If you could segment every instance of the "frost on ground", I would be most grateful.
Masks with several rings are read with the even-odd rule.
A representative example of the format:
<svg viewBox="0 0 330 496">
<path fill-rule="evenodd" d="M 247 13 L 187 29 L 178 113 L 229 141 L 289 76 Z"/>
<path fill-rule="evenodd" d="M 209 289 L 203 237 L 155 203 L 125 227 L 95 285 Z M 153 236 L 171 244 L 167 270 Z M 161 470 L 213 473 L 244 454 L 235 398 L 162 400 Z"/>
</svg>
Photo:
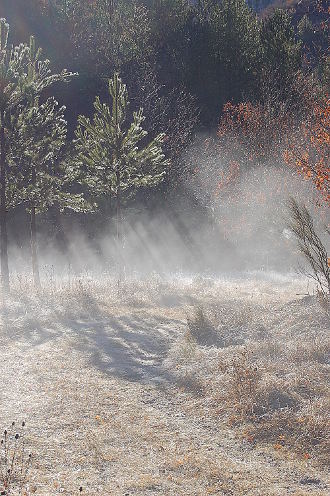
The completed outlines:
<svg viewBox="0 0 330 496">
<path fill-rule="evenodd" d="M 1 370 L 0 421 L 3 428 L 15 421 L 27 421 L 27 445 L 34 455 L 29 484 L 30 494 L 79 494 L 80 485 L 85 495 L 238 495 L 326 495 L 329 489 L 325 466 L 327 449 L 326 440 L 328 351 L 329 317 L 325 303 L 312 296 L 304 296 L 307 287 L 300 281 L 274 275 L 263 277 L 249 274 L 246 278 L 219 280 L 201 278 L 164 281 L 155 277 L 144 282 L 132 281 L 122 283 L 119 289 L 111 280 L 84 278 L 66 281 L 51 280 L 39 295 L 32 291 L 28 281 L 17 279 L 10 300 L 1 307 Z"/>
</svg>

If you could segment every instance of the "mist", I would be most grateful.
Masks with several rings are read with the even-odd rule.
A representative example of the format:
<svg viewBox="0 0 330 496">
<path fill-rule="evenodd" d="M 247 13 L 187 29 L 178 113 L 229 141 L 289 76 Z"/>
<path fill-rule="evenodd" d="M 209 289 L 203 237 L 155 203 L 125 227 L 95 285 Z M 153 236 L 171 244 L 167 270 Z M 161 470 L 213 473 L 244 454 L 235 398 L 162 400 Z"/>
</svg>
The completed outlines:
<svg viewBox="0 0 330 496">
<path fill-rule="evenodd" d="M 153 210 L 141 204 L 130 206 L 125 210 L 122 228 L 122 241 L 118 247 L 115 232 L 115 222 L 111 219 L 102 223 L 101 227 L 91 232 L 90 227 L 93 223 L 93 214 L 90 214 L 88 224 L 73 215 L 62 215 L 61 220 L 61 232 L 65 237 L 65 246 L 61 246 L 53 232 L 47 232 L 48 218 L 40 215 L 38 240 L 41 271 L 45 274 L 53 273 L 59 276 L 106 273 L 115 275 L 119 264 L 124 265 L 126 276 L 146 276 L 155 273 L 164 277 L 176 274 L 200 274 L 214 277 L 242 274 L 250 271 L 263 272 L 295 273 L 298 265 L 296 243 L 288 228 L 288 200 L 290 196 L 306 204 L 316 219 L 316 226 L 323 231 L 329 212 L 327 207 L 318 205 L 318 193 L 311 183 L 283 165 L 268 165 L 240 171 L 239 176 L 214 194 L 214 170 L 219 174 L 227 168 L 215 158 L 207 163 L 201 147 L 200 153 L 193 145 L 194 161 L 203 163 L 203 168 L 186 182 L 178 197 Z M 20 231 L 20 238 L 15 240 L 11 236 L 10 253 L 10 262 L 12 273 L 29 275 L 30 251 L 27 228 Z M 20 217 L 14 224 L 17 234 L 17 223 L 23 225 Z"/>
<path fill-rule="evenodd" d="M 0 494 L 14 496 L 104 496 L 222 496 L 329 495 L 329 442 L 330 275 L 328 33 L 329 12 L 327 2 L 262 0 L 0 0 Z"/>
</svg>

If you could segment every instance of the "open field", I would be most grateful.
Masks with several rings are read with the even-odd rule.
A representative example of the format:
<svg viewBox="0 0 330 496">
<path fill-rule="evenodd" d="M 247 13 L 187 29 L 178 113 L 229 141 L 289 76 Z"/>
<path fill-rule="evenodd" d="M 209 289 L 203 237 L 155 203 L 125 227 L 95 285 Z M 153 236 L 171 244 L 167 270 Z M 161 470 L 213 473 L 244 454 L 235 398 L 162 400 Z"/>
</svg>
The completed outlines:
<svg viewBox="0 0 330 496">
<path fill-rule="evenodd" d="M 330 489 L 326 469 L 328 447 L 327 439 L 329 331 L 330 327 L 326 304 L 314 296 L 304 296 L 307 287 L 304 281 L 274 274 L 250 274 L 243 277 L 214 280 L 205 278 L 175 278 L 165 281 L 156 276 L 145 281 L 128 281 L 122 284 L 118 295 L 117 285 L 105 277 L 96 280 L 86 277 L 63 281 L 49 280 L 42 292 L 36 294 L 26 279 L 15 280 L 11 298 L 1 307 L 1 358 L 0 419 L 1 429 L 10 426 L 12 421 L 26 421 L 26 442 L 33 455 L 29 486 L 30 493 L 39 495 L 78 494 L 80 485 L 85 495 L 254 495 L 326 495 Z"/>
</svg>

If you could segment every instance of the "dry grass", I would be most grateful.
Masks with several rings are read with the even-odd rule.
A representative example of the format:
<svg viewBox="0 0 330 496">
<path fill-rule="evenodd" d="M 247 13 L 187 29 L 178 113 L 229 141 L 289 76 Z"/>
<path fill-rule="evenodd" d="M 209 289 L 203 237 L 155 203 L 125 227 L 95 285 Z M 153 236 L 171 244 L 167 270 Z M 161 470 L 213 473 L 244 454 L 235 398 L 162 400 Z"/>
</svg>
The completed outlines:
<svg viewBox="0 0 330 496">
<path fill-rule="evenodd" d="M 300 300 L 294 294 L 302 291 L 301 282 L 277 276 L 270 282 L 263 276 L 256 280 L 251 277 L 243 280 L 177 279 L 165 281 L 156 276 L 147 280 L 126 280 L 119 294 L 115 282 L 106 275 L 95 280 L 89 276 L 60 280 L 52 275 L 44 284 L 42 293 L 33 293 L 29 279 L 20 278 L 14 283 L 11 299 L 1 307 L 2 381 L 0 392 L 0 420 L 5 427 L 11 419 L 27 418 L 29 427 L 28 438 L 35 460 L 30 476 L 30 486 L 39 496 L 79 494 L 80 485 L 86 495 L 135 495 L 203 496 L 208 495 L 266 496 L 287 494 L 323 496 L 327 494 L 326 475 L 317 465 L 323 461 L 324 441 L 319 441 L 323 431 L 325 392 L 328 348 L 324 337 L 328 327 L 325 314 L 316 298 Z M 206 323 L 209 331 L 200 339 L 199 328 Z M 192 333 L 187 326 L 188 314 Z M 284 428 L 288 436 L 282 439 Z"/>
<path fill-rule="evenodd" d="M 196 345 L 193 356 L 186 359 L 183 366 L 179 359 L 178 375 L 193 375 L 196 380 L 203 384 L 206 392 L 205 404 L 212 404 L 212 414 L 224 419 L 251 443 L 268 443 L 277 450 L 287 449 L 296 451 L 303 459 L 312 459 L 322 464 L 327 464 L 329 451 L 329 361 L 330 354 L 329 319 L 326 310 L 320 306 L 316 297 L 306 297 L 276 309 L 273 315 L 268 307 L 258 308 L 256 314 L 251 316 L 251 310 L 231 308 L 231 315 L 223 308 L 215 312 L 210 309 L 207 317 L 204 309 L 197 308 L 196 313 L 188 319 L 188 332 L 182 344 L 177 343 L 172 352 L 173 362 L 180 357 L 180 346 L 184 349 L 185 342 L 193 339 Z M 212 328 L 212 341 L 204 339 Z M 227 314 L 227 327 L 223 316 Z M 210 348 L 212 344 L 218 347 Z"/>
<path fill-rule="evenodd" d="M 193 315 L 187 317 L 187 323 L 190 337 L 194 339 L 198 344 L 208 346 L 213 346 L 221 345 L 222 341 L 219 334 L 216 331 L 211 321 L 205 314 L 204 310 L 202 306 L 194 307 Z"/>
</svg>

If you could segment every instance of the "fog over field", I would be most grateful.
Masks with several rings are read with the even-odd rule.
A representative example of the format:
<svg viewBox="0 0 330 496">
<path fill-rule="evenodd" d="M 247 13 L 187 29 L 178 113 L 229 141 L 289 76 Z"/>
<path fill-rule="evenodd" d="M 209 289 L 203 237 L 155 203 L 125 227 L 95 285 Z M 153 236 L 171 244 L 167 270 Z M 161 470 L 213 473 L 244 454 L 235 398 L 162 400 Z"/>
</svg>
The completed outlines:
<svg viewBox="0 0 330 496">
<path fill-rule="evenodd" d="M 330 489 L 329 468 L 330 248 L 328 4 L 322 0 L 193 0 L 0 0 L 0 495 L 9 496 L 210 496 L 328 496 Z"/>
<path fill-rule="evenodd" d="M 117 258 L 120 250 L 120 263 L 124 264 L 127 276 L 139 274 L 145 276 L 155 273 L 165 278 L 174 274 L 193 276 L 200 274 L 215 278 L 222 275 L 243 274 L 250 271 L 277 272 L 281 274 L 295 274 L 303 261 L 298 255 L 294 237 L 288 228 L 289 217 L 288 198 L 292 196 L 308 205 L 313 215 L 317 212 L 317 226 L 326 242 L 324 231 L 329 214 L 328 208 L 317 204 L 317 193 L 310 183 L 304 181 L 293 171 L 274 166 L 243 172 L 237 180 L 217 196 L 210 197 L 213 185 L 208 182 L 209 175 L 206 167 L 194 177 L 194 181 L 185 186 L 183 199 L 159 207 L 152 213 L 139 204 L 133 209 L 128 208 L 123 221 L 123 240 L 118 248 L 114 222 L 110 219 L 95 233 L 85 233 L 80 221 L 67 215 L 62 218 L 61 227 L 65 235 L 65 247 L 56 245 L 56 237 L 45 234 L 41 231 L 39 238 L 39 252 L 41 268 L 45 275 L 51 273 L 61 276 L 100 273 L 116 274 Z M 24 226 L 12 242 L 10 259 L 13 273 L 29 275 L 30 249 Z M 191 208 L 195 204 L 195 213 Z M 195 159 L 198 164 L 198 154 Z"/>
</svg>

